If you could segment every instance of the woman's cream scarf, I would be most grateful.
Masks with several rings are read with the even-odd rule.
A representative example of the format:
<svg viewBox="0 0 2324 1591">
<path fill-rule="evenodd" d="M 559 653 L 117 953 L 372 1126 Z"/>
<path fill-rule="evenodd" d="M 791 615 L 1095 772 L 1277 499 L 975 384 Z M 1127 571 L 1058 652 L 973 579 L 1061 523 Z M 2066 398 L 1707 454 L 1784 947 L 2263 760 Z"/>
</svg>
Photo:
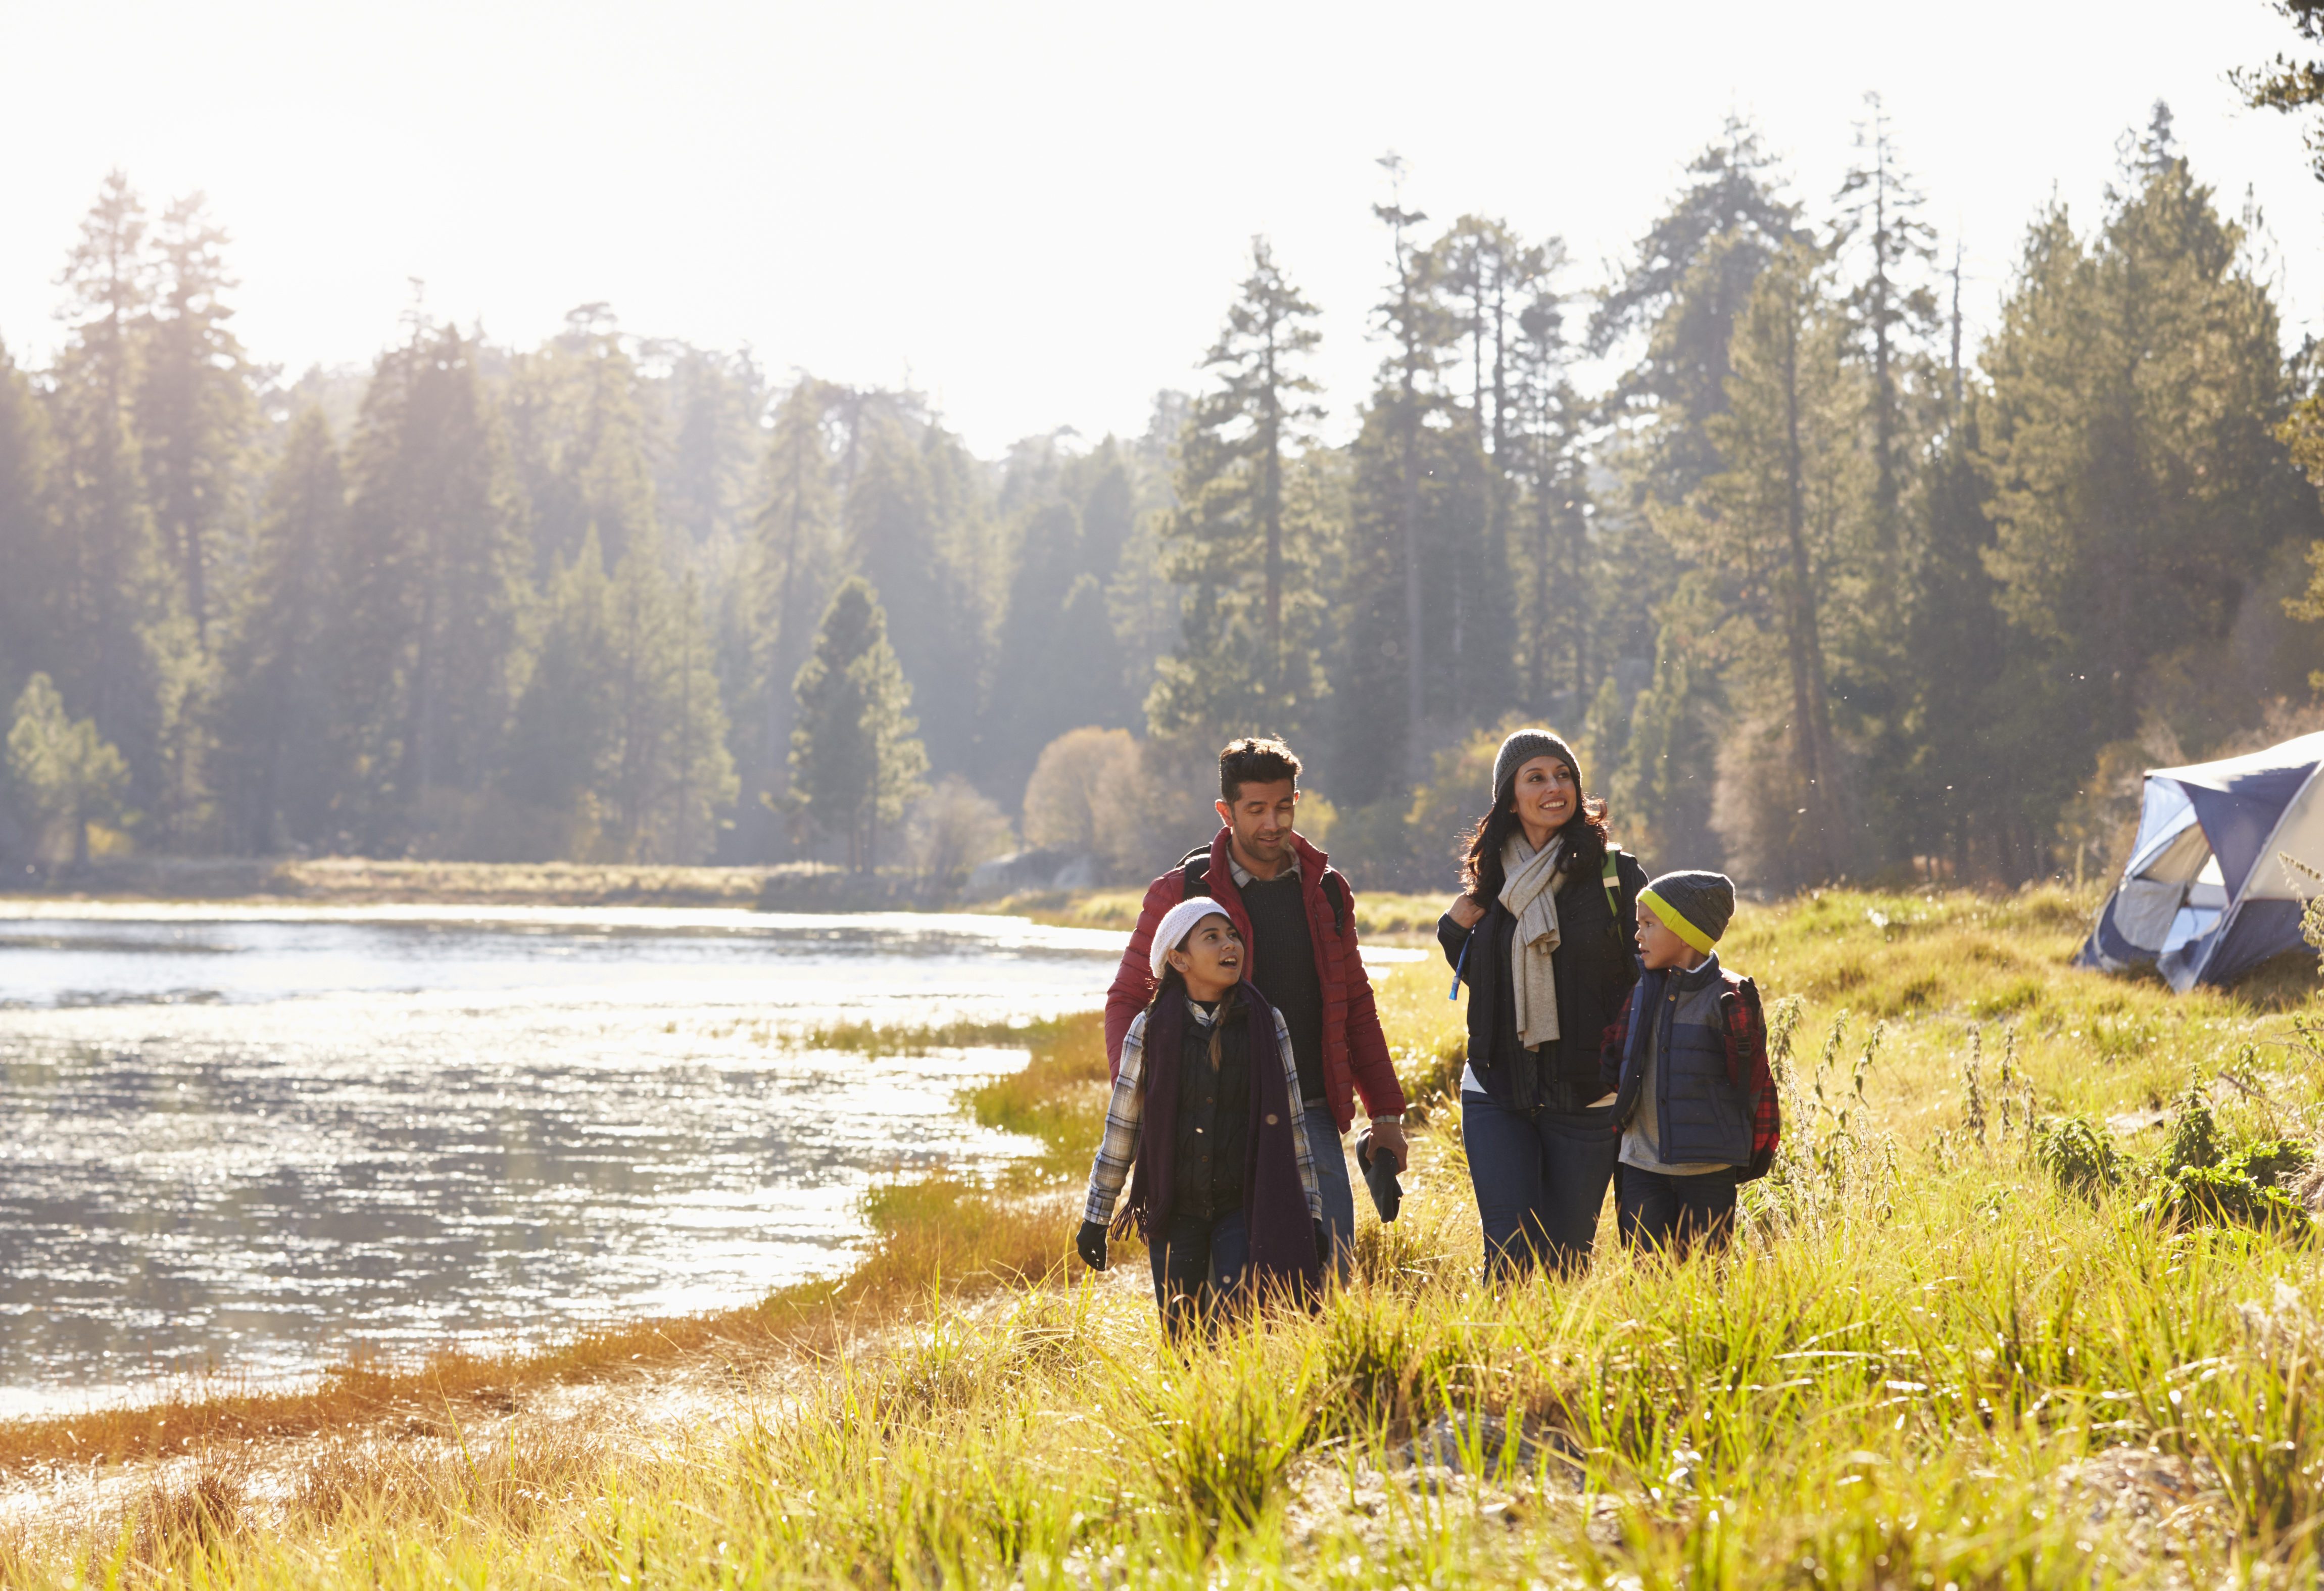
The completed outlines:
<svg viewBox="0 0 2324 1591">
<path fill-rule="evenodd" d="M 1501 855 L 1506 877 L 1499 899 L 1517 921 L 1511 947 L 1511 980 L 1519 1043 L 1529 1049 L 1561 1037 L 1553 957 L 1562 939 L 1555 894 L 1564 837 L 1556 835 L 1540 852 L 1531 851 L 1520 831 L 1505 839 Z"/>
</svg>

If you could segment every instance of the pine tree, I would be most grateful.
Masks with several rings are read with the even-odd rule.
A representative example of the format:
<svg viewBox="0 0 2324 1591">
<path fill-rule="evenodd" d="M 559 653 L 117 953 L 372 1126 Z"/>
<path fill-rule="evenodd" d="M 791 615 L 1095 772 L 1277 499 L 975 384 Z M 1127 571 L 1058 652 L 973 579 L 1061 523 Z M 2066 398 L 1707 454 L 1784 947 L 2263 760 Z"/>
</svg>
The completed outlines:
<svg viewBox="0 0 2324 1591">
<path fill-rule="evenodd" d="M 1517 311 L 1505 384 L 1510 415 L 1506 426 L 1504 466 L 1522 490 L 1512 527 L 1522 539 L 1529 598 L 1524 606 L 1525 701 L 1536 716 L 1554 717 L 1560 704 L 1576 718 L 1591 704 L 1596 689 L 1591 643 L 1594 615 L 1594 578 L 1588 467 L 1582 447 L 1587 419 L 1585 406 L 1567 378 L 1563 304 L 1550 280 L 1563 256 L 1563 245 L 1554 239 L 1534 252 L 1533 268 L 1518 279 L 1526 295 Z"/>
<path fill-rule="evenodd" d="M 698 586 L 690 573 L 675 587 L 662 566 L 659 544 L 650 522 L 615 571 L 609 597 L 607 704 L 611 711 L 604 793 L 614 821 L 618 855 L 629 861 L 699 861 L 715 843 L 714 809 L 733 801 L 737 782 L 725 745 L 726 722 L 711 665 L 710 640 L 700 607 Z"/>
<path fill-rule="evenodd" d="M 1400 392 L 1385 383 L 1364 414 L 1348 458 L 1345 563 L 1337 615 L 1342 641 L 1333 683 L 1342 711 L 1333 772 L 1334 789 L 1360 805 L 1406 788 L 1413 749 L 1452 726 L 1464 726 L 1494 717 L 1503 695 L 1491 672 L 1464 666 L 1459 585 L 1477 577 L 1477 564 L 1462 555 L 1490 512 L 1491 469 L 1465 425 L 1424 425 L 1412 441 L 1414 488 L 1407 504 Z M 1407 548 L 1418 549 L 1422 622 L 1419 634 L 1422 720 L 1407 723 L 1410 633 L 1406 578 L 1412 566 Z M 1499 679 L 1505 688 L 1511 652 L 1502 651 Z M 1414 532 L 1407 542 L 1403 527 L 1408 511 Z"/>
<path fill-rule="evenodd" d="M 663 854 L 676 861 L 696 863 L 708 858 L 719 844 L 719 809 L 732 808 L 739 792 L 739 782 L 728 739 L 729 730 L 697 576 L 689 569 L 682 577 L 678 597 L 674 709 L 667 754 L 673 769 L 667 819 L 658 838 Z"/>
<path fill-rule="evenodd" d="M 1336 788 L 1361 805 L 1396 791 L 1417 776 L 1424 753 L 1453 730 L 1499 716 L 1513 697 L 1516 652 L 1505 536 L 1495 504 L 1503 478 L 1485 450 L 1492 422 L 1464 412 L 1443 375 L 1467 322 L 1446 308 L 1443 246 L 1424 246 L 1411 232 L 1425 217 L 1405 208 L 1399 195 L 1374 211 L 1389 228 L 1395 277 L 1374 315 L 1390 347 L 1348 460 L 1348 497 L 1335 694 L 1343 705 L 1333 772 Z M 1471 408 L 1494 404 L 1480 380 L 1471 392 Z M 1382 162 L 1400 184 L 1402 163 L 1392 156 Z"/>
<path fill-rule="evenodd" d="M 1495 719 L 1516 699 L 1517 617 L 1510 567 L 1509 530 L 1517 490 L 1511 410 L 1521 308 L 1549 269 L 1545 249 L 1526 245 L 1501 221 L 1471 215 L 1462 217 L 1430 247 L 1429 280 L 1435 289 L 1450 375 L 1457 384 L 1462 344 L 1466 345 L 1468 398 L 1464 418 L 1472 452 L 1489 466 L 1480 476 L 1483 495 L 1473 520 L 1447 527 L 1452 533 L 1432 550 L 1451 574 L 1448 644 L 1457 711 L 1470 722 Z M 1457 413 L 1459 396 L 1446 394 Z"/>
<path fill-rule="evenodd" d="M 2150 662 L 2221 637 L 2274 545 L 2312 531 L 2313 496 L 2293 488 L 2274 430 L 2290 408 L 2276 311 L 2246 251 L 2244 229 L 2220 216 L 2171 137 L 2167 108 L 2161 106 L 2127 159 L 2103 227 L 2086 245 L 2057 208 L 2033 227 L 2014 290 L 1986 354 L 1992 398 L 1981 428 L 1997 535 L 1986 561 L 2000 585 L 1999 600 L 2041 688 L 2009 820 L 2024 826 L 2021 850 L 2039 867 L 2058 809 L 2083 782 L 2103 744 L 2135 735 Z M 2205 708 L 2182 731 L 2208 735 L 2216 713 Z"/>
<path fill-rule="evenodd" d="M 763 466 L 764 501 L 755 523 L 754 636 L 759 683 L 757 699 L 763 736 L 757 788 L 771 798 L 786 790 L 795 700 L 792 685 L 809 652 L 814 617 L 824 606 L 837 527 L 837 503 L 824 428 L 827 391 L 823 384 L 803 375 L 779 405 Z"/>
<path fill-rule="evenodd" d="M 59 544 L 54 496 L 57 462 L 47 417 L 29 381 L 0 343 L 0 694 L 13 695 L 17 682 L 37 668 L 51 648 L 66 551 Z"/>
<path fill-rule="evenodd" d="M 327 840 L 334 778 L 324 759 L 334 704 L 327 688 L 334 635 L 332 598 L 346 533 L 346 490 L 338 454 L 321 410 L 309 405 L 296 418 L 271 486 L 253 548 L 249 574 L 218 650 L 223 687 L 217 707 L 216 769 L 228 846 L 254 855 L 278 850 L 293 841 L 312 844 Z"/>
<path fill-rule="evenodd" d="M 1252 239 L 1251 268 L 1204 363 L 1218 384 L 1196 400 L 1179 444 L 1175 509 L 1162 528 L 1165 570 L 1185 591 L 1176 656 L 1162 664 L 1148 710 L 1155 734 L 1212 741 L 1236 729 L 1293 729 L 1312 708 L 1323 684 L 1314 664 L 1315 540 L 1320 529 L 1297 514 L 1289 477 L 1322 411 L 1311 397 L 1319 389 L 1302 366 L 1321 338 L 1312 324 L 1317 311 L 1281 272 L 1264 237 Z"/>
<path fill-rule="evenodd" d="M 588 528 L 595 527 L 605 559 L 617 565 L 654 515 L 655 495 L 650 459 L 653 448 L 636 364 L 623 347 L 616 317 L 604 303 L 590 303 L 568 311 L 565 330 L 540 349 L 518 360 L 507 396 L 512 448 L 532 515 L 535 568 L 544 574 L 572 559 Z"/>
<path fill-rule="evenodd" d="M 2004 746 L 2001 735 L 2012 716 L 1997 689 L 2009 654 L 1994 584 L 1985 561 L 1995 541 L 1978 466 L 1979 423 L 1964 360 L 1960 250 L 1957 245 L 1950 279 L 1950 356 L 1945 385 L 1944 428 L 1928 460 L 1904 639 L 1904 669 L 1914 685 L 1904 739 L 1912 749 L 1904 780 L 1903 836 L 1908 854 L 1949 861 L 1955 879 L 1967 879 L 1974 868 L 2011 873 L 1993 842 L 2010 825 L 1992 823 L 1990 815 L 2012 810 L 2009 772 L 2030 748 Z"/>
<path fill-rule="evenodd" d="M 251 365 L 229 324 L 234 313 L 221 296 L 236 284 L 226 271 L 222 252 L 228 237 L 208 217 L 199 193 L 170 205 L 158 235 L 159 283 L 146 324 L 135 414 L 145 480 L 156 527 L 177 572 L 179 600 L 205 653 L 220 605 L 217 585 L 221 572 L 237 565 L 242 549 L 228 544 L 240 524 L 244 459 L 258 420 Z"/>
<path fill-rule="evenodd" d="M 1764 271 L 1736 328 L 1728 411 L 1711 422 L 1711 437 L 1727 466 L 1702 488 L 1699 542 L 1757 645 L 1747 643 L 1737 689 L 1747 712 L 1734 767 L 1741 791 L 1728 820 L 1753 875 L 1791 883 L 1820 881 L 1845 873 L 1855 859 L 1855 811 L 1831 702 L 1831 631 L 1839 597 L 1859 597 L 1866 482 L 1862 477 L 1863 400 L 1843 356 L 1848 326 L 1832 296 L 1826 254 L 1795 241 Z"/>
<path fill-rule="evenodd" d="M 1028 510 L 996 654 L 997 689 L 983 744 L 984 782 L 1010 809 L 1019 805 L 1025 782 L 1041 749 L 1060 734 L 1083 726 L 1114 726 L 1120 706 L 1122 668 L 1100 581 L 1089 568 L 1089 552 L 1080 517 L 1072 502 L 1054 497 Z"/>
<path fill-rule="evenodd" d="M 910 711 L 912 691 L 887 637 L 886 615 L 869 583 L 856 576 L 841 584 L 822 620 L 812 655 L 800 671 L 795 686 L 798 701 L 792 750 L 792 784 L 811 819 L 827 834 L 845 837 L 850 866 L 862 873 L 876 868 L 881 833 L 893 828 L 922 786 L 928 762 Z"/>
<path fill-rule="evenodd" d="M 1693 569 L 1682 576 L 1660 607 L 1652 678 L 1632 705 L 1611 778 L 1611 804 L 1626 846 L 1646 856 L 1708 858 L 1720 854 L 1711 823 L 1719 751 L 1715 717 L 1720 702 L 1716 639 L 1722 610 L 1710 570 Z M 1617 737 L 1609 732 L 1605 703 L 1593 715 L 1591 740 L 1609 746 Z"/>
<path fill-rule="evenodd" d="M 143 205 L 122 171 L 110 172 L 82 227 L 63 273 L 69 338 L 51 375 L 53 429 L 60 446 L 61 568 L 56 569 L 54 671 L 68 695 L 86 703 L 102 735 L 125 748 L 139 797 L 158 805 L 167 799 L 171 781 L 164 762 L 164 678 L 174 641 L 169 588 L 148 505 L 130 411 L 139 375 L 136 328 L 149 304 L 152 279 Z"/>
<path fill-rule="evenodd" d="M 1750 124 L 1730 116 L 1719 141 L 1705 148 L 1689 165 L 1690 182 L 1637 245 L 1635 261 L 1602 301 L 1590 326 L 1589 350 L 1602 358 L 1633 336 L 1646 338 L 1642 358 L 1618 378 L 1609 401 L 1615 409 L 1644 415 L 1650 421 L 1632 464 L 1638 489 L 1657 501 L 1677 504 L 1721 466 L 1708 423 L 1728 405 L 1729 345 L 1758 274 L 1791 236 L 1798 207 L 1777 197 L 1774 163 Z"/>
<path fill-rule="evenodd" d="M 542 814 L 549 833 L 548 855 L 606 860 L 613 852 L 602 837 L 609 819 L 599 795 L 601 769 L 609 762 L 615 711 L 611 697 L 612 661 L 614 655 L 612 587 L 595 536 L 587 533 L 573 560 L 553 575 L 544 597 L 540 634 L 524 688 L 514 707 L 500 784 L 512 797 Z"/>
<path fill-rule="evenodd" d="M 1392 345 L 1374 404 L 1396 456 L 1396 523 L 1398 543 L 1403 626 L 1397 653 L 1404 667 L 1403 744 L 1396 747 L 1396 765 L 1417 771 L 1411 737 L 1426 715 L 1420 496 L 1424 433 L 1432 402 L 1427 390 L 1434 376 L 1445 332 L 1428 278 L 1431 256 L 1408 235 L 1427 217 L 1424 212 L 1405 208 L 1402 198 L 1403 160 L 1392 152 L 1379 162 L 1391 178 L 1391 202 L 1372 208 L 1389 232 L 1394 280 L 1390 296 L 1375 312 Z"/>
<path fill-rule="evenodd" d="M 1169 486 L 1175 473 L 1175 453 L 1192 404 L 1185 394 L 1166 390 L 1156 394 L 1147 430 L 1118 455 L 1125 466 L 1122 537 L 1110 574 L 1104 578 L 1106 601 L 1124 671 L 1120 684 L 1124 701 L 1123 724 L 1135 721 L 1150 696 L 1160 660 L 1173 653 L 1180 637 L 1182 590 L 1164 576 L 1160 544 L 1162 529 L 1174 504 Z"/>
<path fill-rule="evenodd" d="M 335 725 L 348 780 L 341 800 L 355 843 L 369 851 L 399 850 L 411 839 L 421 802 L 432 790 L 475 791 L 496 764 L 507 715 L 526 560 L 521 504 L 511 461 L 476 370 L 475 348 L 454 329 L 415 323 L 410 341 L 381 356 L 349 447 L 350 551 L 340 597 Z"/>
<path fill-rule="evenodd" d="M 514 710 L 502 789 L 538 813 L 554 832 L 549 853 L 629 862 L 696 862 L 715 847 L 718 809 L 732 804 L 738 790 L 698 582 L 690 570 L 673 583 L 650 527 L 609 579 L 593 532 L 550 583 L 541 638 L 530 678 Z"/>
<path fill-rule="evenodd" d="M 1938 319 L 1934 294 L 1924 277 L 1935 260 L 1934 231 L 1918 214 L 1924 199 L 1902 168 L 1880 95 L 1866 95 L 1868 117 L 1856 131 L 1861 162 L 1850 168 L 1839 190 L 1841 246 L 1860 240 L 1866 263 L 1862 278 L 1847 299 L 1870 370 L 1869 402 L 1873 461 L 1872 532 L 1877 546 L 1886 550 L 1897 540 L 1900 503 L 1918 435 L 1906 411 L 1908 385 Z"/>
<path fill-rule="evenodd" d="M 1908 507 L 1911 497 L 1932 484 L 1923 477 L 1944 409 L 1943 384 L 1932 356 L 1939 321 L 1932 278 L 1935 257 L 1934 231 L 1921 217 L 1922 196 L 1904 169 L 1879 95 L 1867 94 L 1868 118 L 1856 128 L 1858 158 L 1839 188 L 1833 245 L 1858 278 L 1843 290 L 1841 307 L 1851 326 L 1849 357 L 1861 367 L 1866 443 L 1871 461 L 1870 492 L 1859 548 L 1860 577 L 1845 609 L 1831 684 L 1842 735 L 1858 751 L 1861 772 L 1853 788 L 1858 819 L 1857 858 L 1867 866 L 1909 863 L 1917 854 L 1905 809 L 1915 800 L 1910 723 L 1926 680 L 1910 669 L 1906 644 L 1915 624 L 1914 575 L 1923 557 L 1907 542 L 1912 530 L 1929 522 Z"/>
<path fill-rule="evenodd" d="M 2324 103 L 2324 60 L 2296 60 L 2280 51 L 2266 67 L 2232 69 L 2228 79 L 2253 109 L 2269 109 L 2297 116 L 2310 113 Z M 2292 24 L 2299 37 L 2310 45 L 2324 43 L 2324 0 L 2275 0 L 2275 9 Z M 2324 129 L 2311 117 L 2305 131 L 2311 167 L 2319 179 L 2324 179 Z"/>
<path fill-rule="evenodd" d="M 682 343 L 658 340 L 641 345 L 640 363 L 667 371 L 648 387 L 657 404 L 648 412 L 648 431 L 669 439 L 653 458 L 657 521 L 685 548 L 706 548 L 747 536 L 753 482 L 766 443 L 761 426 L 768 394 L 765 378 L 747 349 L 729 355 Z"/>
<path fill-rule="evenodd" d="M 861 458 L 842 509 L 845 541 L 852 566 L 882 595 L 894 648 L 928 729 L 927 748 L 936 769 L 947 772 L 972 766 L 986 661 L 987 626 L 997 600 L 984 587 L 1001 572 L 987 556 L 976 483 L 978 469 L 958 441 L 928 419 L 883 405 L 867 409 L 862 426 Z"/>
</svg>

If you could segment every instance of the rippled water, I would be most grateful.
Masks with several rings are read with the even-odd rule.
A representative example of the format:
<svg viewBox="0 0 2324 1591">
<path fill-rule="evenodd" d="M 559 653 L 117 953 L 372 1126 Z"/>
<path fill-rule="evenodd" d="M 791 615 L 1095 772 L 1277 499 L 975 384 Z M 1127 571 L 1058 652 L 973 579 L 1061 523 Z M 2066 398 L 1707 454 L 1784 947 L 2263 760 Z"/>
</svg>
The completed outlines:
<svg viewBox="0 0 2324 1591">
<path fill-rule="evenodd" d="M 786 916 L 711 910 L 0 906 L 0 1413 L 150 1391 L 165 1377 L 212 1368 L 263 1379 L 310 1372 L 359 1345 L 412 1349 L 462 1337 L 503 1343 L 552 1335 L 593 1318 L 720 1306 L 844 1265 L 861 1231 L 858 1199 L 874 1174 L 915 1164 L 990 1171 L 1022 1145 L 976 1127 L 958 1105 L 963 1084 L 1022 1065 L 1022 1052 L 991 1050 L 877 1062 L 786 1040 L 833 1020 L 906 1022 L 1047 1015 L 1098 1003 L 1122 937 L 967 915 Z"/>
</svg>

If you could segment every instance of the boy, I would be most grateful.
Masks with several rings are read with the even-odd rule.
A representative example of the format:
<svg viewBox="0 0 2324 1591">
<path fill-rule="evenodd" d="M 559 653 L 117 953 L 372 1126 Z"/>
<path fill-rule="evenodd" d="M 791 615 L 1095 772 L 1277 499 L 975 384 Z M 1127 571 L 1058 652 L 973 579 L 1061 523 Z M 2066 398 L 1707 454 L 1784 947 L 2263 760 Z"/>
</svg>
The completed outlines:
<svg viewBox="0 0 2324 1591">
<path fill-rule="evenodd" d="M 1270 1293 L 1313 1296 L 1327 1246 L 1318 1184 L 1304 1126 L 1296 1054 L 1283 1018 L 1247 978 L 1244 939 L 1221 903 L 1196 896 L 1170 908 L 1157 927 L 1149 954 L 1157 992 L 1125 1035 L 1103 1134 L 1093 1165 L 1076 1249 L 1089 1267 L 1105 1270 L 1109 1223 L 1120 1235 L 1135 1224 L 1148 1243 L 1158 1309 L 1169 1336 L 1213 1327 L 1221 1307 Z M 1118 1221 L 1113 1209 L 1127 1173 L 1130 1196 Z"/>
<path fill-rule="evenodd" d="M 1692 1245 L 1721 1248 L 1730 1236 L 1738 1183 L 1764 1175 L 1772 1161 L 1781 1127 L 1766 1051 L 1765 1019 L 1753 981 L 1722 968 L 1713 948 L 1732 918 L 1735 897 L 1731 880 L 1716 873 L 1689 871 L 1664 874 L 1639 894 L 1637 910 L 1642 974 L 1621 1016 L 1608 1031 L 1600 1058 L 1604 1086 L 1615 1093 L 1614 1121 L 1621 1134 L 1616 1184 L 1618 1230 L 1625 1243 L 1682 1253 Z"/>
</svg>

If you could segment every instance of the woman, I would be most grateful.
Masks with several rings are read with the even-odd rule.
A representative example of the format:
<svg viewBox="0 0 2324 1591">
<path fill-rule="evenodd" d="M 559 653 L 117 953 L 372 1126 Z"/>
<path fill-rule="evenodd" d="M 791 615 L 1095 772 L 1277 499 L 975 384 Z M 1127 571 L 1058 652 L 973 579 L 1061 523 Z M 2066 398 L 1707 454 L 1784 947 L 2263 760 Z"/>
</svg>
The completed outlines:
<svg viewBox="0 0 2324 1591">
<path fill-rule="evenodd" d="M 1586 1262 L 1619 1146 L 1598 1061 L 1602 1034 L 1619 1013 L 1637 976 L 1636 907 L 1647 876 L 1638 861 L 1609 845 L 1603 801 L 1584 799 L 1577 762 L 1563 740 L 1544 729 L 1522 729 L 1508 737 L 1496 758 L 1489 812 L 1471 835 L 1463 867 L 1464 890 L 1440 920 L 1437 934 L 1456 976 L 1470 983 L 1468 1065 L 1462 1080 L 1464 1143 L 1482 1226 L 1489 1281 L 1545 1263 L 1562 1271 Z"/>
</svg>

